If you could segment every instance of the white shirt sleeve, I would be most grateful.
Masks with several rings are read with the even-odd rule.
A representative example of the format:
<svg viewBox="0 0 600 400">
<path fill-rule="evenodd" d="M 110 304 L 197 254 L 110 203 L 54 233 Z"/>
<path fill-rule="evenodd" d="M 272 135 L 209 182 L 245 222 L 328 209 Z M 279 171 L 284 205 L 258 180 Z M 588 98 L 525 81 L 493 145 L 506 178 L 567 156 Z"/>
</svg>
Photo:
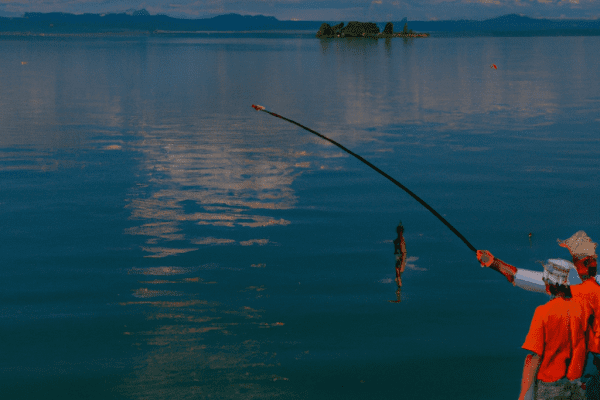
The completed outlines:
<svg viewBox="0 0 600 400">
<path fill-rule="evenodd" d="M 542 293 L 546 293 L 545 288 L 545 284 L 542 279 L 543 277 L 543 272 L 534 271 L 523 269 L 517 269 L 514 279 L 514 285 L 523 289 L 530 291 Z"/>
<path fill-rule="evenodd" d="M 543 277 L 543 272 L 523 269 L 517 269 L 517 273 L 515 274 L 514 283 L 517 287 L 530 291 L 542 293 L 546 293 L 545 288 L 545 284 L 542 279 Z M 582 282 L 575 269 L 571 269 L 568 277 L 569 285 L 576 285 Z M 600 275 L 596 275 L 596 280 L 600 285 Z"/>
</svg>

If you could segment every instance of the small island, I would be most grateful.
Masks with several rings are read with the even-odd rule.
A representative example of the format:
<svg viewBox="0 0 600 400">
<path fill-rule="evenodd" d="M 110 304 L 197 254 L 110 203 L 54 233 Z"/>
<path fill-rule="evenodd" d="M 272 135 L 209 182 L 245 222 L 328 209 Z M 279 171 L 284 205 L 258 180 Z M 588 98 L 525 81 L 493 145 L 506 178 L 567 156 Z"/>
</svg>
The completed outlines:
<svg viewBox="0 0 600 400">
<path fill-rule="evenodd" d="M 365 22 L 351 21 L 345 27 L 343 22 L 333 26 L 323 22 L 316 35 L 317 38 L 344 38 L 359 37 L 382 38 L 402 37 L 404 38 L 429 37 L 429 33 L 417 33 L 409 30 L 406 22 L 402 32 L 393 32 L 393 23 L 387 22 L 382 33 L 376 24 L 371 22 Z"/>
</svg>

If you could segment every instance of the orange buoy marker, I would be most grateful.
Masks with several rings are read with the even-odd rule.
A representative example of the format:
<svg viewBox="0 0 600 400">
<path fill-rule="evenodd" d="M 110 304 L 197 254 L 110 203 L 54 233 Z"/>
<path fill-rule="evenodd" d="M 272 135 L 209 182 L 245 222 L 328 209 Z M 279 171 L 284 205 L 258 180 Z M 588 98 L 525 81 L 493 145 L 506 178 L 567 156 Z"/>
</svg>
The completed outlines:
<svg viewBox="0 0 600 400">
<path fill-rule="evenodd" d="M 490 67 L 493 69 L 497 69 L 497 66 L 494 64 L 493 63 Z"/>
</svg>

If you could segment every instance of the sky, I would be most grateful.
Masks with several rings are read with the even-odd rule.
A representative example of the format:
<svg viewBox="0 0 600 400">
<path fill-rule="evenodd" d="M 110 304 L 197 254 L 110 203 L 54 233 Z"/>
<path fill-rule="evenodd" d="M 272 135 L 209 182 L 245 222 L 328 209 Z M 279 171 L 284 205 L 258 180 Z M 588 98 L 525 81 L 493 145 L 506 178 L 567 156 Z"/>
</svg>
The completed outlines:
<svg viewBox="0 0 600 400">
<path fill-rule="evenodd" d="M 84 0 L 0 0 L 0 16 L 11 17 L 21 17 L 26 12 L 63 12 L 76 14 L 89 13 L 116 13 L 131 10 L 145 9 L 151 14 L 162 14 L 179 18 L 208 18 L 219 15 L 231 13 L 246 15 L 255 15 L 259 14 L 275 17 L 280 20 L 350 21 L 355 20 L 379 22 L 398 21 L 404 18 L 415 21 L 467 19 L 481 20 L 513 13 L 536 18 L 600 18 L 600 0 L 335 0 L 145 0 L 106 0 L 102 1 Z"/>
</svg>

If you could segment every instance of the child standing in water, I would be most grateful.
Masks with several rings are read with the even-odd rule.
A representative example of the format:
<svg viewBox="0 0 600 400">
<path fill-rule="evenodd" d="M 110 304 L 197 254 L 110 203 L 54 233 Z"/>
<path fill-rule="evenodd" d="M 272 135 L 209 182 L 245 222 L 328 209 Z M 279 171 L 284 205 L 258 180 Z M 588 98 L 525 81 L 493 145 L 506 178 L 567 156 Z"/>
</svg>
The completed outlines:
<svg viewBox="0 0 600 400">
<path fill-rule="evenodd" d="M 396 229 L 398 237 L 393 241 L 395 250 L 394 253 L 396 256 L 396 262 L 395 266 L 396 274 L 396 282 L 399 289 L 402 285 L 401 276 L 405 269 L 406 265 L 406 250 L 405 241 L 403 235 L 404 229 L 401 220 Z"/>
<path fill-rule="evenodd" d="M 395 265 L 397 289 L 396 290 L 396 300 L 388 300 L 393 303 L 397 303 L 401 302 L 401 292 L 402 282 L 401 277 L 406 265 L 406 250 L 405 241 L 403 235 L 404 229 L 401 220 L 396 229 L 397 231 L 397 238 L 393 240 L 394 246 L 394 253 L 396 256 L 396 261 Z"/>
</svg>

